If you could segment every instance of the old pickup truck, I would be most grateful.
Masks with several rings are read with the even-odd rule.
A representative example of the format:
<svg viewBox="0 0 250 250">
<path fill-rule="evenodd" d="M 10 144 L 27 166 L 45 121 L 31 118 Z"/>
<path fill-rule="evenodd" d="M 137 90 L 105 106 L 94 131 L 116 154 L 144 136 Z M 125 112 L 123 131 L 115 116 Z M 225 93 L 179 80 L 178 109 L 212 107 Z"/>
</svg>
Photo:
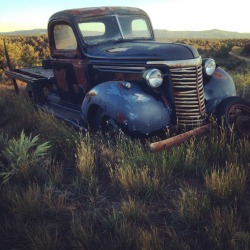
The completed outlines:
<svg viewBox="0 0 250 250">
<path fill-rule="evenodd" d="M 235 84 L 229 74 L 217 65 L 212 58 L 202 58 L 193 46 L 176 43 L 162 43 L 156 42 L 151 22 L 147 14 L 142 9 L 123 7 L 100 7 L 65 10 L 54 14 L 50 18 L 48 24 L 48 33 L 51 58 L 43 61 L 43 67 L 13 69 L 6 72 L 9 77 L 27 82 L 27 93 L 38 106 L 69 122 L 74 126 L 103 131 L 122 131 L 132 136 L 147 136 L 176 128 L 181 131 L 184 127 L 185 133 L 173 139 L 182 141 L 190 136 L 196 135 L 208 129 L 208 122 L 210 115 L 215 115 L 219 119 L 224 116 L 226 126 L 234 126 L 241 134 L 249 136 L 250 132 L 250 106 L 248 101 L 236 96 Z M 166 141 L 159 141 L 151 144 L 152 150 L 156 151 L 168 146 Z"/>
</svg>

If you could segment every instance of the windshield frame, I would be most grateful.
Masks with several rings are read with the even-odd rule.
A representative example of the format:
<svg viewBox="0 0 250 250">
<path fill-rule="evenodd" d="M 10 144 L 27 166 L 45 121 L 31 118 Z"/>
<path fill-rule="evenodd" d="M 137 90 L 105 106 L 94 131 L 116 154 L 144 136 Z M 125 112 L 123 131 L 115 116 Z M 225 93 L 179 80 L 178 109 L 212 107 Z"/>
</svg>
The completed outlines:
<svg viewBox="0 0 250 250">
<path fill-rule="evenodd" d="M 77 22 L 77 27 L 82 39 L 84 43 L 90 46 L 109 42 L 116 42 L 139 40 L 153 40 L 154 36 L 152 28 L 151 23 L 148 17 L 144 15 L 130 14 L 129 15 L 125 14 L 111 14 L 113 15 L 94 16 L 96 17 L 84 18 L 82 19 Z M 124 34 L 124 30 L 121 24 L 121 20 L 118 18 L 130 18 L 131 20 L 131 26 L 133 20 L 143 20 L 145 24 L 146 30 L 143 32 L 147 32 L 147 36 L 128 36 Z M 88 23 L 94 22 L 98 22 L 98 20 L 101 22 L 100 20 L 108 22 L 112 22 L 116 21 L 116 22 L 112 28 L 108 27 L 110 29 L 106 29 L 108 25 L 104 23 L 105 29 L 105 30 L 103 34 L 99 36 L 97 34 L 96 36 L 92 35 L 87 36 L 83 34 L 83 30 L 81 29 L 81 25 Z M 113 36 L 109 34 L 111 33 L 109 32 L 113 32 Z"/>
</svg>

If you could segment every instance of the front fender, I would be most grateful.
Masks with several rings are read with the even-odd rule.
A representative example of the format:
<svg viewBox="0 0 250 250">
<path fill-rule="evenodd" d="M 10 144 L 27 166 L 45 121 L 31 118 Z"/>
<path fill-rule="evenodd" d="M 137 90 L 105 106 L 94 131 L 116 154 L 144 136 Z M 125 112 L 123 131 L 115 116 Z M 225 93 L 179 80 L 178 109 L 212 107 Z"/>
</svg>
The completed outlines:
<svg viewBox="0 0 250 250">
<path fill-rule="evenodd" d="M 171 110 L 169 106 L 165 106 L 161 101 L 146 93 L 141 90 L 138 85 L 131 83 L 113 81 L 109 81 L 98 85 L 91 89 L 84 99 L 81 107 L 82 111 L 81 117 L 86 123 L 92 106 L 99 106 L 109 114 L 118 124 L 126 126 L 130 132 L 139 132 L 146 135 L 161 129 L 170 125 Z"/>
<path fill-rule="evenodd" d="M 212 113 L 214 113 L 217 107 L 221 102 L 223 100 L 231 96 L 236 96 L 236 90 L 234 82 L 230 75 L 225 71 L 222 69 L 218 67 L 212 76 L 209 80 L 204 86 L 204 91 L 206 103 L 206 108 L 207 112 Z"/>
</svg>

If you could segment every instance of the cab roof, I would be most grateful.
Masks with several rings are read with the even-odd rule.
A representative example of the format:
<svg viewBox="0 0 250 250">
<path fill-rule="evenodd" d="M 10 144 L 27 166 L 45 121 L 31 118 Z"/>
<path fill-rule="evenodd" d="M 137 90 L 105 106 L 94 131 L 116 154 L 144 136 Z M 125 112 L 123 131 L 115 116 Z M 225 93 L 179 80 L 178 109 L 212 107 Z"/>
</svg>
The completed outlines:
<svg viewBox="0 0 250 250">
<path fill-rule="evenodd" d="M 56 20 L 65 20 L 75 21 L 81 19 L 81 18 L 99 16 L 109 15 L 122 14 L 131 14 L 144 15 L 148 16 L 146 12 L 138 8 L 128 7 L 109 7 L 105 6 L 103 7 L 83 8 L 76 9 L 72 9 L 60 11 L 54 14 L 50 17 L 49 22 Z"/>
</svg>

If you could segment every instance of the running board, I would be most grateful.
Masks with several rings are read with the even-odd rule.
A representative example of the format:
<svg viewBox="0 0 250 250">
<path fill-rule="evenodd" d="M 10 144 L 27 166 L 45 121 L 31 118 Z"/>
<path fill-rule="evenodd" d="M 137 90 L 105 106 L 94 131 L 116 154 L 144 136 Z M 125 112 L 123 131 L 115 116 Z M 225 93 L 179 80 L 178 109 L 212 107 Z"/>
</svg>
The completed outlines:
<svg viewBox="0 0 250 250">
<path fill-rule="evenodd" d="M 63 121 L 70 126 L 85 133 L 87 130 L 83 125 L 81 121 L 81 115 L 80 117 L 81 112 L 80 110 L 74 109 L 69 108 L 64 106 L 57 103 L 46 102 L 45 104 L 36 104 L 37 107 L 42 110 L 51 114 L 57 118 Z"/>
</svg>

